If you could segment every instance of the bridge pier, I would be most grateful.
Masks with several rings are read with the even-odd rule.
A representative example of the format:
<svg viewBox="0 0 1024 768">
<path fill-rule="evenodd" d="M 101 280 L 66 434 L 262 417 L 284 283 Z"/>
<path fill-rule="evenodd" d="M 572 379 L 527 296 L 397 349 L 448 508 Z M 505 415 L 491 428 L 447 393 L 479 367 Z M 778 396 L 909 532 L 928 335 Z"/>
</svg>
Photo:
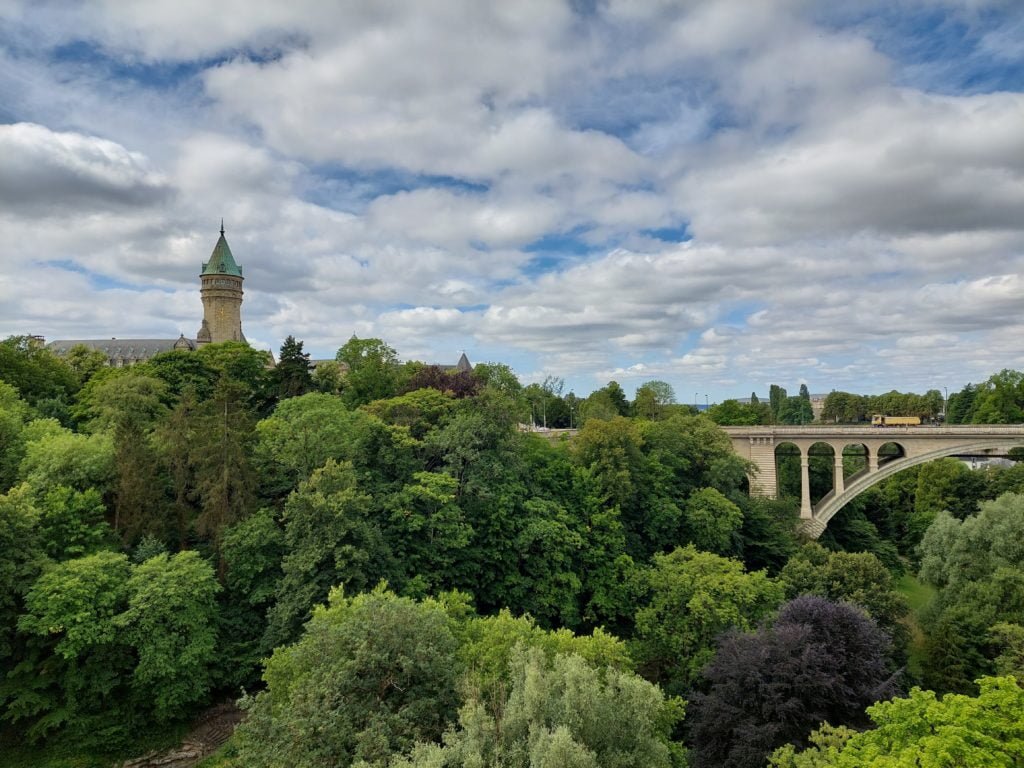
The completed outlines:
<svg viewBox="0 0 1024 768">
<path fill-rule="evenodd" d="M 805 520 L 813 518 L 810 496 L 809 461 L 809 449 L 803 446 L 799 446 L 801 453 L 800 459 L 801 467 L 801 500 L 800 517 Z"/>
<path fill-rule="evenodd" d="M 844 471 L 842 448 L 834 452 L 834 470 L 833 483 L 834 495 L 837 496 L 845 492 Z"/>
</svg>

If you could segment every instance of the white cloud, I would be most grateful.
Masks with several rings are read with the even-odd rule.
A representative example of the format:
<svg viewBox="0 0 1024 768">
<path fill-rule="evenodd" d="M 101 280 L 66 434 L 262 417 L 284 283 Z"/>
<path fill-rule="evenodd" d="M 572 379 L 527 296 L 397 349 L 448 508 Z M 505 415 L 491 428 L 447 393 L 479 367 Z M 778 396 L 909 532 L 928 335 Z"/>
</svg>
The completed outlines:
<svg viewBox="0 0 1024 768">
<path fill-rule="evenodd" d="M 48 217 L 118 208 L 151 206 L 166 200 L 172 191 L 165 176 L 152 169 L 146 157 L 139 152 L 131 152 L 119 144 L 97 137 L 68 132 L 55 132 L 43 126 L 29 123 L 18 123 L 0 126 L 0 206 L 21 215 Z"/>
<path fill-rule="evenodd" d="M 803 0 L 600 3 L 584 11 L 562 1 L 338 4 L 112 0 L 85 8 L 0 2 L 9 33 L 0 43 L 0 122 L 0 320 L 6 328 L 58 335 L 175 335 L 198 326 L 197 271 L 212 249 L 221 215 L 246 278 L 245 328 L 251 338 L 280 339 L 293 332 L 317 355 L 329 355 L 353 333 L 382 336 L 404 355 L 446 360 L 465 347 L 474 359 L 509 360 L 530 376 L 565 375 L 580 392 L 609 380 L 667 379 L 678 388 L 744 395 L 772 380 L 793 387 L 804 378 L 814 391 L 959 384 L 1023 362 L 1019 328 L 1024 264 L 1024 96 L 1017 87 L 965 93 L 948 77 L 960 67 L 1020 59 L 1012 33 L 1021 22 L 1011 5 L 936 1 L 931 8 L 965 26 L 976 48 L 936 62 L 890 59 L 871 19 L 847 26 Z M 892 15 L 929 3 L 922 0 L 887 8 Z M 662 241 L 685 230 L 694 238 L 682 244 Z"/>
</svg>

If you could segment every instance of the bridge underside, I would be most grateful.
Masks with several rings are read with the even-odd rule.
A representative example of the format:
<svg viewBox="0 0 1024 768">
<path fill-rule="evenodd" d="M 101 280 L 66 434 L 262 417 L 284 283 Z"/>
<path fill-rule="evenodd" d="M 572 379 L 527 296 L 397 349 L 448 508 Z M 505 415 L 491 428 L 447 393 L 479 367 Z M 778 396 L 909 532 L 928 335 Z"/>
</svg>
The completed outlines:
<svg viewBox="0 0 1024 768">
<path fill-rule="evenodd" d="M 824 531 L 829 520 L 853 498 L 882 480 L 910 467 L 948 456 L 990 457 L 1007 455 L 1010 449 L 1024 446 L 1024 426 L 994 426 L 986 427 L 965 426 L 961 427 L 920 427 L 900 428 L 840 427 L 726 427 L 736 452 L 751 462 L 750 494 L 775 498 L 778 494 L 777 448 L 789 444 L 794 458 L 799 452 L 800 472 L 801 521 L 806 531 L 815 539 Z M 812 506 L 810 487 L 810 449 L 821 444 L 831 448 L 833 460 L 832 489 Z M 855 445 L 859 454 L 864 457 L 864 468 L 849 477 L 844 476 L 844 451 Z"/>
</svg>

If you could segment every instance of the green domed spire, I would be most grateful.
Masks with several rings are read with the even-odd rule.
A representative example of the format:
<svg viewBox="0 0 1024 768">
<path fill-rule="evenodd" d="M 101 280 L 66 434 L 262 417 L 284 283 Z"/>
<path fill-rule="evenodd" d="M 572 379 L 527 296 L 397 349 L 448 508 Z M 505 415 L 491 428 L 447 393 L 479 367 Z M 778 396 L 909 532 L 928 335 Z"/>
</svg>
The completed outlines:
<svg viewBox="0 0 1024 768">
<path fill-rule="evenodd" d="M 224 274 L 242 277 L 242 269 L 236 263 L 224 235 L 224 229 L 222 220 L 219 238 L 208 262 L 203 263 L 202 274 Z"/>
</svg>

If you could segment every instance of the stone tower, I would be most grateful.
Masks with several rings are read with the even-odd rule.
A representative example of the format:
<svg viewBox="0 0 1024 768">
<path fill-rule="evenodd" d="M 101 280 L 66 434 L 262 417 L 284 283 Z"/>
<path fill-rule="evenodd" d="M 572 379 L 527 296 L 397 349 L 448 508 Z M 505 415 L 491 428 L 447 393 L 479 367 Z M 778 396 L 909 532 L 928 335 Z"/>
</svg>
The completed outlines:
<svg viewBox="0 0 1024 768">
<path fill-rule="evenodd" d="M 224 235 L 224 229 L 222 221 L 219 238 L 208 262 L 203 263 L 201 275 L 201 295 L 204 311 L 204 318 L 196 340 L 198 344 L 215 343 L 226 341 L 246 341 L 241 328 L 240 310 L 243 297 L 242 285 L 243 281 L 242 269 L 235 262 Z"/>
</svg>

